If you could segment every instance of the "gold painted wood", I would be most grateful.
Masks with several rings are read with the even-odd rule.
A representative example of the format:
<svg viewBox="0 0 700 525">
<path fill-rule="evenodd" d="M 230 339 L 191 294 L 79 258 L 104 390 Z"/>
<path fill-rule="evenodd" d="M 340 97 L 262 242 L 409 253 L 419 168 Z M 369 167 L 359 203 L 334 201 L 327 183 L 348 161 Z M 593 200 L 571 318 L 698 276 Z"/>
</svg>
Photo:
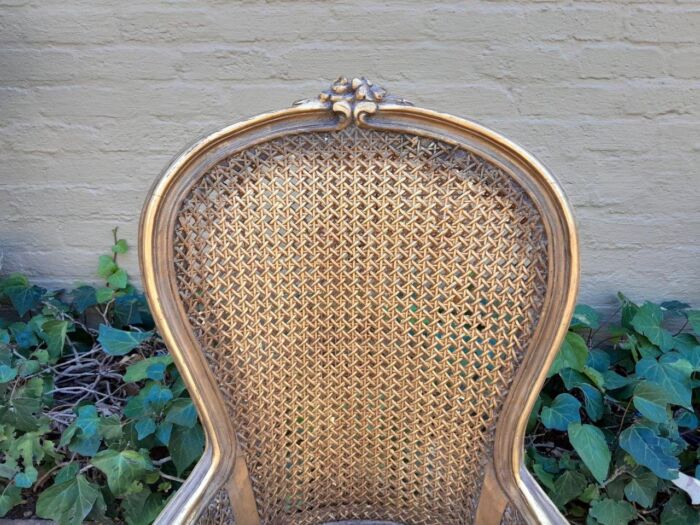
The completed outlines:
<svg viewBox="0 0 700 525">
<path fill-rule="evenodd" d="M 317 98 L 236 124 L 200 140 L 178 157 L 153 186 L 143 210 L 140 229 L 140 256 L 145 290 L 159 328 L 197 406 L 208 439 L 205 456 L 159 518 L 158 523 L 311 524 L 355 520 L 417 524 L 566 523 L 522 466 L 522 444 L 527 417 L 569 323 L 578 283 L 578 252 L 574 220 L 560 188 L 546 169 L 522 148 L 476 123 L 412 106 L 364 79 L 340 79 Z"/>
</svg>

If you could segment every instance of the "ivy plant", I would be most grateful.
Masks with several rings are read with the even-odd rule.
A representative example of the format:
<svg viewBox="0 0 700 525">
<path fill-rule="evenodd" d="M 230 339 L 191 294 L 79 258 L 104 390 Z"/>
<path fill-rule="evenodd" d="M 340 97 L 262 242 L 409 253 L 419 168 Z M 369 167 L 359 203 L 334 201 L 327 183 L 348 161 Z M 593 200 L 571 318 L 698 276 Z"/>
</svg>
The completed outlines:
<svg viewBox="0 0 700 525">
<path fill-rule="evenodd" d="M 674 301 L 658 304 L 649 302 L 639 305 L 619 293 L 619 308 L 603 323 L 599 312 L 585 305 L 578 306 L 559 354 L 555 360 L 528 424 L 526 443 L 526 464 L 541 485 L 571 522 L 591 525 L 625 525 L 629 523 L 660 523 L 664 525 L 698 525 L 700 521 L 700 311 L 690 309 L 689 305 Z"/>
<path fill-rule="evenodd" d="M 60 525 L 76 525 L 86 520 L 102 523 L 125 522 L 131 525 L 146 525 L 152 522 L 170 495 L 180 486 L 203 451 L 204 435 L 192 402 L 179 375 L 156 332 L 144 298 L 130 283 L 127 272 L 119 266 L 118 257 L 129 249 L 124 239 L 119 239 L 115 229 L 111 253 L 98 257 L 97 274 L 103 286 L 78 285 L 73 291 L 49 291 L 31 283 L 24 275 L 12 274 L 0 280 L 0 361 L 0 516 L 37 516 L 54 520 Z"/>
</svg>

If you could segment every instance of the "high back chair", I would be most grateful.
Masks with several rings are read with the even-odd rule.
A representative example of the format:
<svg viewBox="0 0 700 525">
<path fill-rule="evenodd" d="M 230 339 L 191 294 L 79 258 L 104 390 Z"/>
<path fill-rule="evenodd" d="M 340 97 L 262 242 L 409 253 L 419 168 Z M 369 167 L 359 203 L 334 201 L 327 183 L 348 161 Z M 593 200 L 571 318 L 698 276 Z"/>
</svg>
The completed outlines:
<svg viewBox="0 0 700 525">
<path fill-rule="evenodd" d="M 340 79 L 315 99 L 238 123 L 204 138 L 179 155 L 153 187 L 143 210 L 140 231 L 140 255 L 145 289 L 158 327 L 196 404 L 208 439 L 204 456 L 158 518 L 158 524 L 300 525 L 350 521 L 434 525 L 565 522 L 521 464 L 525 422 L 564 334 L 573 309 L 578 278 L 578 254 L 574 221 L 560 188 L 545 168 L 526 151 L 499 135 L 472 122 L 410 105 L 364 79 Z"/>
</svg>

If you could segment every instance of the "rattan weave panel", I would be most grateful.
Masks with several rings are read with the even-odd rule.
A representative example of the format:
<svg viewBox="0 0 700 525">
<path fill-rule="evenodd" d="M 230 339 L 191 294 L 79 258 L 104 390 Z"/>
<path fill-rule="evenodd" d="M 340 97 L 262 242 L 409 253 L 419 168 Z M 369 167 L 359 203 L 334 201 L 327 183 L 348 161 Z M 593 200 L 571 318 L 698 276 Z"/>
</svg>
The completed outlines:
<svg viewBox="0 0 700 525">
<path fill-rule="evenodd" d="M 223 488 L 217 494 L 213 501 L 207 507 L 205 511 L 198 520 L 198 525 L 234 525 L 234 521 L 229 500 L 226 492 Z M 501 525 L 523 525 L 526 523 L 516 508 L 509 504 L 506 508 L 501 521 Z"/>
<path fill-rule="evenodd" d="M 525 525 L 527 523 L 518 510 L 512 504 L 508 504 L 505 510 L 501 520 L 501 525 Z"/>
<path fill-rule="evenodd" d="M 197 525 L 234 525 L 234 519 L 228 494 L 226 489 L 220 489 L 209 503 L 204 511 L 197 520 Z"/>
<path fill-rule="evenodd" d="M 253 146 L 220 162 L 197 181 L 181 203 L 175 235 L 174 258 L 178 290 L 193 329 L 216 376 L 246 456 L 261 519 L 264 524 L 310 524 L 343 519 L 391 520 L 410 524 L 453 525 L 471 523 L 481 486 L 484 464 L 490 457 L 496 420 L 541 311 L 547 281 L 547 239 L 539 213 L 526 193 L 501 169 L 459 147 L 429 138 L 349 127 L 345 131 L 289 135 Z M 203 523 L 224 523 L 209 516 Z"/>
</svg>

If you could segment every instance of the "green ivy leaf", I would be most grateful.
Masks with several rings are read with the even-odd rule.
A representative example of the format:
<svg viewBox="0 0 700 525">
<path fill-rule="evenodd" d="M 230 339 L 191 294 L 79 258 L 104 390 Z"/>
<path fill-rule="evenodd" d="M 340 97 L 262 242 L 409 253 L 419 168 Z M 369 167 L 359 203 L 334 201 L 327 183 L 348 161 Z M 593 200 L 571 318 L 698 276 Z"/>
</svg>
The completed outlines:
<svg viewBox="0 0 700 525">
<path fill-rule="evenodd" d="M 129 450 L 125 450 L 119 451 L 110 449 L 101 452 L 94 457 L 91 462 L 93 465 L 106 475 L 108 485 L 113 494 L 117 496 L 121 496 L 133 492 L 135 487 L 134 483 L 139 481 L 143 475 L 152 470 L 153 467 L 149 459 L 140 452 Z"/>
<path fill-rule="evenodd" d="M 191 428 L 176 426 L 173 428 L 168 447 L 171 456 L 179 476 L 181 474 L 201 456 L 204 448 L 204 434 L 201 426 L 198 424 Z"/>
<path fill-rule="evenodd" d="M 29 360 L 24 359 L 19 361 L 18 366 L 18 372 L 20 376 L 24 378 L 28 377 L 37 373 L 41 370 L 41 363 L 37 360 L 33 359 Z M 0 367 L 1 370 L 1 364 Z"/>
<path fill-rule="evenodd" d="M 118 415 L 114 415 L 100 419 L 99 426 L 99 433 L 106 441 L 117 441 L 121 439 L 123 435 L 122 425 Z"/>
<path fill-rule="evenodd" d="M 124 355 L 131 351 L 152 336 L 152 332 L 145 332 L 127 331 L 119 330 L 100 323 L 98 340 L 106 352 L 111 355 L 119 356 Z"/>
<path fill-rule="evenodd" d="M 633 403 L 636 409 L 645 417 L 652 421 L 659 423 L 663 423 L 669 419 L 668 404 L 670 400 L 664 389 L 656 383 L 644 380 L 640 382 L 634 389 Z"/>
<path fill-rule="evenodd" d="M 589 503 L 600 498 L 600 491 L 597 485 L 592 483 L 588 484 L 584 490 L 578 498 L 582 502 Z"/>
<path fill-rule="evenodd" d="M 171 355 L 160 356 L 152 357 L 139 361 L 134 364 L 129 366 L 124 376 L 124 382 L 131 383 L 141 381 L 146 379 L 159 380 L 163 379 L 165 370 L 173 361 Z"/>
<path fill-rule="evenodd" d="M 135 294 L 129 294 L 120 296 L 115 298 L 114 307 L 114 314 L 115 322 L 113 325 L 123 326 L 144 324 L 144 322 L 150 315 L 143 296 Z"/>
<path fill-rule="evenodd" d="M 558 373 L 562 379 L 567 390 L 572 390 L 576 389 L 580 390 L 583 395 L 583 404 L 589 417 L 594 421 L 600 420 L 603 416 L 603 395 L 593 383 L 584 375 L 574 370 L 567 368 Z"/>
<path fill-rule="evenodd" d="M 135 424 L 135 429 L 137 432 L 137 437 L 139 441 L 144 439 L 156 431 L 156 425 L 155 421 L 151 418 L 144 418 L 139 420 Z"/>
<path fill-rule="evenodd" d="M 618 292 L 617 297 L 621 304 L 621 327 L 628 329 L 633 329 L 631 321 L 639 309 L 639 306 L 630 300 L 630 299 L 620 292 Z"/>
<path fill-rule="evenodd" d="M 129 399 L 124 409 L 124 416 L 131 418 L 139 418 L 159 413 L 174 396 L 171 390 L 157 382 L 151 381 L 144 386 L 137 395 Z"/>
<path fill-rule="evenodd" d="M 657 359 L 664 354 L 653 344 L 642 341 L 636 347 L 639 354 L 642 358 L 646 358 Z"/>
<path fill-rule="evenodd" d="M 674 336 L 674 348 L 682 353 L 689 348 L 698 345 L 698 340 L 695 336 L 688 332 L 684 332 Z"/>
<path fill-rule="evenodd" d="M 86 519 L 89 522 L 98 524 L 107 523 L 112 523 L 112 520 L 106 516 L 107 506 L 105 500 L 105 494 L 109 497 L 113 506 L 116 501 L 106 488 L 101 487 L 100 491 L 91 510 Z"/>
<path fill-rule="evenodd" d="M 126 240 L 124 239 L 119 239 L 112 247 L 112 251 L 113 253 L 122 254 L 126 253 L 128 250 L 128 245 Z"/>
<path fill-rule="evenodd" d="M 76 423 L 77 428 L 81 430 L 83 435 L 88 436 L 92 436 L 97 434 L 100 423 L 100 421 L 95 405 L 85 405 L 78 408 L 78 417 L 75 423 Z"/>
<path fill-rule="evenodd" d="M 620 435 L 619 440 L 621 448 L 631 455 L 637 463 L 646 467 L 659 477 L 668 480 L 675 479 L 678 475 L 680 465 L 678 459 L 671 454 L 674 449 L 673 443 L 669 440 L 658 435 L 650 428 L 640 425 L 634 425 L 624 430 Z"/>
<path fill-rule="evenodd" d="M 71 292 L 73 305 L 78 312 L 82 314 L 88 308 L 97 304 L 96 291 L 94 287 L 85 285 L 76 288 Z"/>
<path fill-rule="evenodd" d="M 114 298 L 114 289 L 107 287 L 101 287 L 96 290 L 96 299 L 97 303 L 102 304 L 106 303 L 110 301 Z"/>
<path fill-rule="evenodd" d="M 607 390 L 614 390 L 626 387 L 632 383 L 634 379 L 627 377 L 623 376 L 612 370 L 609 370 L 603 373 L 604 382 Z"/>
<path fill-rule="evenodd" d="M 3 478 L 7 480 L 12 480 L 15 476 L 19 468 L 16 459 L 13 458 L 6 454 L 5 453 L 4 462 L 0 464 L 0 478 Z"/>
<path fill-rule="evenodd" d="M 579 410 L 581 406 L 580 402 L 572 395 L 565 393 L 557 396 L 549 407 L 546 406 L 541 409 L 541 420 L 544 426 L 549 429 L 553 429 L 562 431 L 566 431 L 569 424 L 575 422 L 580 422 L 580 415 Z"/>
<path fill-rule="evenodd" d="M 42 324 L 42 337 L 46 343 L 48 352 L 51 358 L 57 359 L 61 356 L 65 342 L 69 325 L 68 321 L 62 320 L 50 320 Z"/>
<path fill-rule="evenodd" d="M 590 509 L 589 515 L 594 518 L 602 525 L 626 525 L 636 517 L 636 513 L 633 506 L 629 503 L 625 501 L 618 501 L 606 498 L 592 502 Z"/>
<path fill-rule="evenodd" d="M 17 322 L 10 325 L 10 332 L 21 349 L 29 349 L 39 344 L 36 336 L 35 331 L 30 325 L 21 322 Z"/>
<path fill-rule="evenodd" d="M 603 397 L 600 391 L 593 385 L 582 384 L 578 387 L 584 395 L 584 407 L 588 415 L 592 421 L 599 421 L 603 416 L 604 410 Z"/>
<path fill-rule="evenodd" d="M 561 370 L 567 368 L 571 368 L 578 371 L 583 371 L 588 358 L 588 349 L 584 340 L 581 336 L 573 332 L 568 332 L 560 350 L 549 372 L 550 376 L 556 374 Z"/>
<path fill-rule="evenodd" d="M 576 452 L 597 481 L 602 484 L 606 480 L 608 473 L 611 458 L 611 454 L 603 433 L 599 428 L 589 424 L 571 423 L 568 427 L 568 435 L 569 441 Z"/>
<path fill-rule="evenodd" d="M 101 255 L 98 260 L 98 268 L 97 272 L 99 276 L 107 280 L 112 274 L 118 270 L 118 265 L 114 262 L 113 258 L 107 255 Z"/>
<path fill-rule="evenodd" d="M 695 334 L 700 335 L 700 310 L 691 310 L 687 312 L 689 322 Z"/>
<path fill-rule="evenodd" d="M 76 435 L 70 442 L 68 449 L 71 451 L 86 457 L 91 457 L 95 455 L 99 449 L 101 444 L 101 438 L 98 434 L 91 436 Z"/>
<path fill-rule="evenodd" d="M 594 368 L 586 365 L 583 369 L 583 373 L 600 389 L 603 390 L 605 385 L 604 376 L 599 371 Z"/>
<path fill-rule="evenodd" d="M 65 482 L 70 480 L 76 477 L 79 471 L 79 465 L 76 463 L 71 463 L 59 470 L 54 479 L 54 483 L 57 484 Z"/>
<path fill-rule="evenodd" d="M 126 287 L 128 282 L 128 276 L 125 270 L 120 268 L 111 275 L 109 277 L 107 283 L 113 288 L 117 289 L 121 289 Z"/>
<path fill-rule="evenodd" d="M 125 518 L 128 525 L 150 525 L 158 515 L 164 506 L 165 502 L 163 498 L 160 494 L 152 492 L 149 488 L 145 488 L 139 492 L 127 496 L 122 503 Z"/>
<path fill-rule="evenodd" d="M 552 474 L 546 471 L 544 467 L 540 463 L 535 463 L 532 468 L 533 472 L 539 481 L 541 485 L 542 485 L 549 489 L 550 493 L 553 493 L 555 489 L 554 486 L 554 478 Z"/>
<path fill-rule="evenodd" d="M 676 300 L 669 301 L 661 302 L 660 306 L 664 309 L 672 311 L 681 311 L 690 308 L 690 305 L 686 303 L 680 302 Z"/>
<path fill-rule="evenodd" d="M 35 350 L 31 355 L 36 358 L 38 362 L 42 365 L 44 365 L 48 364 L 50 356 L 49 357 L 48 351 L 43 349 L 38 349 L 40 350 Z"/>
<path fill-rule="evenodd" d="M 191 399 L 187 398 L 180 398 L 174 400 L 170 405 L 166 413 L 165 422 L 171 423 L 185 427 L 192 428 L 197 422 L 197 412 Z"/>
<path fill-rule="evenodd" d="M 37 479 L 38 475 L 38 471 L 35 467 L 29 466 L 30 467 L 25 467 L 25 471 L 17 474 L 14 481 L 16 486 L 22 488 L 31 488 L 34 483 Z"/>
<path fill-rule="evenodd" d="M 670 363 L 666 355 L 660 359 L 646 358 L 640 360 L 636 366 L 636 372 L 639 377 L 651 381 L 660 387 L 666 394 L 671 403 L 692 409 L 691 396 L 690 374 L 692 373 L 692 366 L 687 361 L 683 360 L 687 366 L 685 366 L 677 360 Z"/>
<path fill-rule="evenodd" d="M 0 364 L 0 383 L 6 383 L 15 379 L 17 376 L 18 371 L 17 368 L 13 368 L 4 364 Z"/>
<path fill-rule="evenodd" d="M 24 275 L 20 273 L 13 273 L 8 276 L 4 278 L 0 279 L 0 294 L 4 293 L 7 288 L 14 286 L 28 286 L 29 282 L 28 278 Z"/>
<path fill-rule="evenodd" d="M 696 345 L 692 346 L 688 346 L 682 347 L 679 351 L 684 358 L 690 363 L 693 368 L 693 371 L 700 371 L 700 345 Z"/>
<path fill-rule="evenodd" d="M 167 446 L 169 445 L 170 437 L 172 433 L 173 425 L 172 423 L 161 423 L 158 427 L 157 431 L 156 431 L 155 435 L 158 440 L 162 445 Z"/>
<path fill-rule="evenodd" d="M 23 385 L 17 388 L 13 397 L 3 405 L 0 405 L 0 423 L 5 423 L 22 431 L 30 431 L 37 430 L 39 426 L 39 420 L 37 414 L 41 407 L 41 400 L 44 388 L 44 383 L 41 378 L 36 377 L 30 379 Z"/>
<path fill-rule="evenodd" d="M 34 285 L 28 286 L 12 286 L 5 288 L 4 292 L 10 299 L 15 309 L 20 317 L 29 311 L 37 308 L 47 291 L 46 289 Z"/>
<path fill-rule="evenodd" d="M 63 433 L 61 437 L 60 444 L 62 447 L 68 445 L 68 449 L 83 456 L 90 457 L 95 455 L 99 449 L 102 439 L 100 433 L 98 432 L 101 422 L 94 405 L 86 405 L 78 408 L 78 417 Z"/>
<path fill-rule="evenodd" d="M 575 471 L 567 470 L 560 476 L 557 479 L 554 483 L 553 500 L 559 508 L 563 508 L 566 504 L 575 499 L 583 492 L 587 484 L 585 476 Z"/>
<path fill-rule="evenodd" d="M 601 374 L 608 370 L 611 364 L 611 360 L 610 356 L 607 352 L 600 349 L 595 348 L 589 351 L 589 355 L 587 359 L 587 367 L 595 370 Z"/>
<path fill-rule="evenodd" d="M 54 485 L 43 491 L 37 500 L 36 511 L 39 517 L 56 520 L 59 525 L 80 525 L 92 509 L 98 496 L 98 488 L 87 480 L 84 475 L 78 475 L 74 478 Z"/>
<path fill-rule="evenodd" d="M 15 440 L 11 444 L 7 452 L 7 456 L 16 460 L 21 458 L 23 466 L 23 472 L 19 472 L 15 478 L 15 483 L 18 487 L 25 488 L 30 488 L 37 479 L 38 472 L 34 465 L 42 460 L 45 456 L 45 452 L 42 446 L 39 432 L 28 432 L 21 435 Z"/>
<path fill-rule="evenodd" d="M 174 380 L 170 386 L 174 397 L 178 397 L 187 390 L 185 386 L 184 381 L 176 369 L 171 372 Z"/>
<path fill-rule="evenodd" d="M 570 326 L 573 328 L 588 328 L 594 330 L 598 329 L 600 325 L 600 317 L 597 311 L 591 307 L 586 305 L 581 304 L 576 306 Z"/>
<path fill-rule="evenodd" d="M 0 517 L 4 516 L 13 508 L 23 502 L 20 488 L 13 484 L 9 484 L 2 488 L 0 492 Z"/>
<path fill-rule="evenodd" d="M 694 412 L 683 409 L 677 415 L 675 420 L 679 427 L 694 430 L 700 425 L 700 421 Z"/>
<path fill-rule="evenodd" d="M 639 309 L 632 319 L 631 323 L 635 330 L 648 338 L 651 342 L 659 347 L 664 353 L 673 347 L 673 337 L 671 333 L 662 328 L 663 316 L 662 309 L 657 305 L 646 301 Z"/>
<path fill-rule="evenodd" d="M 650 508 L 653 504 L 658 490 L 659 480 L 652 472 L 646 471 L 641 474 L 633 478 L 624 488 L 625 497 L 630 501 L 638 504 L 645 508 Z"/>
<path fill-rule="evenodd" d="M 664 506 L 661 516 L 661 525 L 696 525 L 700 524 L 700 514 L 688 505 L 685 497 L 681 494 L 675 493 Z"/>
</svg>

